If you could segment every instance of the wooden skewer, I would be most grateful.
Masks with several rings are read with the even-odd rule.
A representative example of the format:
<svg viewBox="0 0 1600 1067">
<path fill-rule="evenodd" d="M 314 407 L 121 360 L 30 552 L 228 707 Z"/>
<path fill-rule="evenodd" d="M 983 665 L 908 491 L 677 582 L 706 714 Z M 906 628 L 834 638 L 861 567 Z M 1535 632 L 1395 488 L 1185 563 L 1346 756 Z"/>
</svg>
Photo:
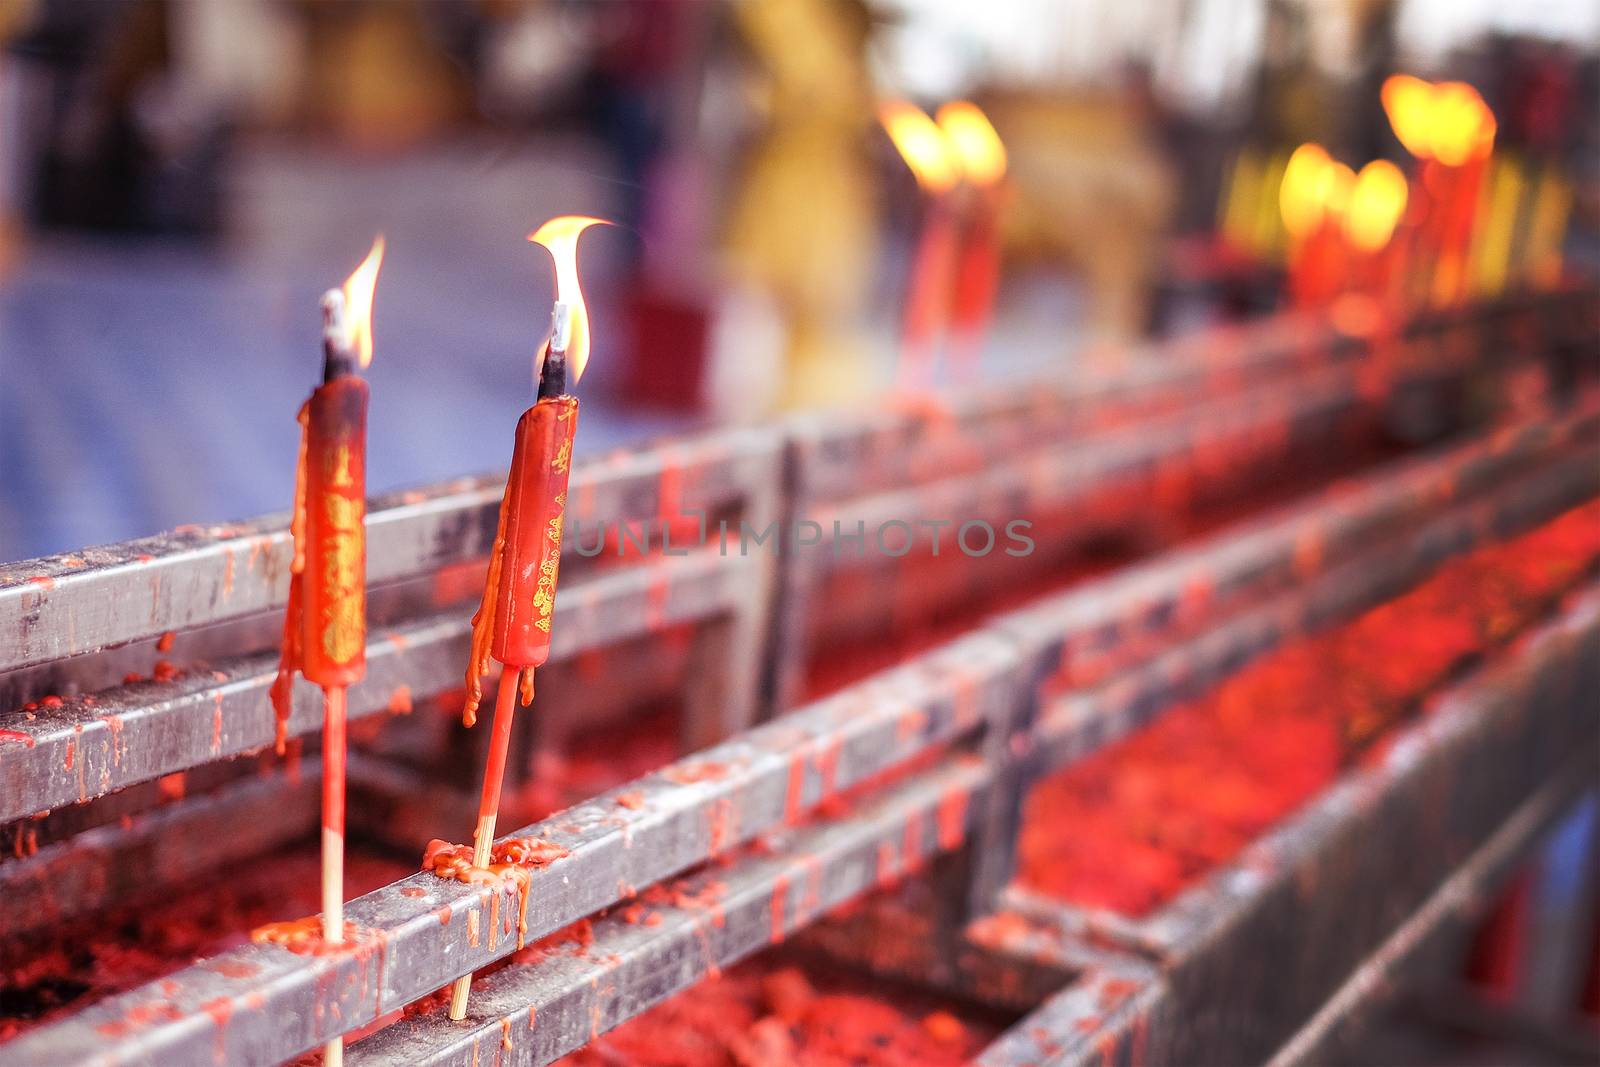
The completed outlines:
<svg viewBox="0 0 1600 1067">
<path fill-rule="evenodd" d="M 346 690 L 343 686 L 325 689 L 325 712 L 323 758 L 322 900 L 323 932 L 325 943 L 338 944 L 344 941 L 343 898 L 344 894 L 343 873 L 345 822 Z M 341 1035 L 324 1045 L 324 1067 L 342 1067 L 343 1040 Z"/>
<path fill-rule="evenodd" d="M 498 687 L 488 755 L 474 840 L 473 867 L 486 868 L 490 862 L 504 773 L 508 756 L 512 724 L 518 700 L 518 671 L 514 667 L 503 665 Z M 465 1018 L 471 980 L 470 973 L 456 980 L 453 986 L 449 1017 L 454 1022 Z"/>
</svg>

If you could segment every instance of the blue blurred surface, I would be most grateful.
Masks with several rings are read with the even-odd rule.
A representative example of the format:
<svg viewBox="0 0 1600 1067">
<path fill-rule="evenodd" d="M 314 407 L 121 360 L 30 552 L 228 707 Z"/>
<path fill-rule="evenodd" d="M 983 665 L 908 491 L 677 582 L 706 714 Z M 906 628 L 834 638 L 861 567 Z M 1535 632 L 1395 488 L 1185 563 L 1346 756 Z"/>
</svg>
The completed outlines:
<svg viewBox="0 0 1600 1067">
<path fill-rule="evenodd" d="M 292 490 L 297 409 L 320 369 L 318 297 L 359 263 L 375 231 L 389 236 L 376 305 L 369 477 L 373 492 L 504 467 L 514 422 L 530 396 L 530 356 L 547 325 L 552 287 L 547 254 L 522 238 L 546 216 L 564 213 L 608 214 L 610 185 L 593 150 L 576 141 L 535 150 L 484 143 L 377 162 L 258 148 L 236 165 L 231 231 L 219 245 L 48 236 L 30 246 L 16 275 L 0 281 L 0 559 L 17 559 L 149 534 L 183 523 L 220 522 L 287 508 Z M 621 340 L 607 321 L 618 313 L 616 242 L 597 230 L 582 253 L 595 325 L 595 372 L 586 377 L 581 450 L 594 451 L 673 428 L 683 421 L 619 410 L 606 400 L 605 364 Z"/>
</svg>

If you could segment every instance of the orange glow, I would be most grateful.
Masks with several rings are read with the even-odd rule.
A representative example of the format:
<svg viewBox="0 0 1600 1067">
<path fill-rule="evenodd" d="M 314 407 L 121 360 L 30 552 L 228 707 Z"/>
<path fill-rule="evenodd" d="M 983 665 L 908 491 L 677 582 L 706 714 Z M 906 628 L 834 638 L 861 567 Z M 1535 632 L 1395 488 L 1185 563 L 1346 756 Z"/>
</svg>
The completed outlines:
<svg viewBox="0 0 1600 1067">
<path fill-rule="evenodd" d="M 571 321 L 566 360 L 574 384 L 580 379 L 586 366 L 590 348 L 590 326 L 585 300 L 580 284 L 577 262 L 577 245 L 580 234 L 592 225 L 610 225 L 608 220 L 590 217 L 568 215 L 550 219 L 528 236 L 529 240 L 546 248 L 554 261 L 557 285 L 557 301 L 568 306 Z"/>
<path fill-rule="evenodd" d="M 1007 155 L 1003 144 L 984 112 L 968 101 L 955 101 L 942 105 L 937 112 L 937 125 L 943 133 L 949 150 L 954 153 L 966 178 L 979 186 L 992 186 L 1004 178 L 1007 165 Z"/>
<path fill-rule="evenodd" d="M 369 367 L 373 357 L 372 312 L 377 279 L 385 249 L 385 238 L 380 234 L 375 239 L 367 256 L 342 285 L 343 307 L 330 328 L 337 336 L 333 337 L 334 342 L 342 351 L 355 353 L 362 368 Z"/>
<path fill-rule="evenodd" d="M 1334 299 L 1329 308 L 1329 318 L 1333 326 L 1348 336 L 1370 338 L 1378 334 L 1385 321 L 1382 305 L 1373 297 L 1366 293 L 1344 293 Z"/>
<path fill-rule="evenodd" d="M 1287 163 L 1279 189 L 1279 206 L 1285 228 L 1292 238 L 1299 240 L 1310 236 L 1321 224 L 1326 208 L 1322 190 L 1324 179 L 1333 162 L 1322 147 L 1314 143 L 1305 143 L 1295 150 Z"/>
<path fill-rule="evenodd" d="M 1448 82 L 1434 86 L 1432 144 L 1434 157 L 1447 166 L 1458 166 L 1487 155 L 1492 148 L 1497 125 L 1493 115 L 1474 87 L 1462 82 Z"/>
<path fill-rule="evenodd" d="M 1409 75 L 1397 74 L 1386 79 L 1380 93 L 1383 106 L 1398 140 L 1413 156 L 1430 159 L 1432 154 L 1430 129 L 1433 94 L 1433 84 Z"/>
<path fill-rule="evenodd" d="M 1348 212 L 1356 181 L 1356 174 L 1351 168 L 1340 162 L 1334 161 L 1323 171 L 1319 185 L 1319 192 L 1323 203 L 1326 216 L 1333 222 L 1343 222 Z"/>
<path fill-rule="evenodd" d="M 891 101 L 880 106 L 879 117 L 886 131 L 923 189 L 932 193 L 942 192 L 952 187 L 960 178 L 959 163 L 953 156 L 951 147 L 937 123 L 915 105 L 902 101 Z"/>
<path fill-rule="evenodd" d="M 1369 252 L 1375 251 L 1387 244 L 1405 210 L 1408 194 L 1407 180 L 1395 165 L 1385 160 L 1374 160 L 1365 165 L 1355 179 L 1350 195 L 1344 225 L 1347 236 L 1358 249 Z"/>
<path fill-rule="evenodd" d="M 1494 115 L 1475 88 L 1463 82 L 1432 83 L 1406 75 L 1395 75 L 1385 81 L 1381 94 L 1384 107 L 1397 138 L 1413 156 L 1423 159 L 1435 159 L 1448 166 L 1458 166 L 1488 155 L 1492 148 L 1497 126 Z"/>
</svg>

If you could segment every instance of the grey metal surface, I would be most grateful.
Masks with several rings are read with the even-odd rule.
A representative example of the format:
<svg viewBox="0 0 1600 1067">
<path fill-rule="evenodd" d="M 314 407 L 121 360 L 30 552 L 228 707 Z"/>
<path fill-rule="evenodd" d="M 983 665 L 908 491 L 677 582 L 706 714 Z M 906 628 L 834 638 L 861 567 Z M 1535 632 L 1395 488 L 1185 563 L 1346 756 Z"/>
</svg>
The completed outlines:
<svg viewBox="0 0 1600 1067">
<path fill-rule="evenodd" d="M 277 670 L 277 654 L 268 652 L 220 662 L 215 668 L 165 682 L 143 681 L 63 701 L 59 706 L 0 711 L 0 763 L 0 822 L 98 796 L 122 787 L 210 761 L 259 750 L 272 744 L 276 724 L 266 695 Z M 727 616 L 741 609 L 763 585 L 763 560 L 719 556 L 712 550 L 605 573 L 562 589 L 558 602 L 554 655 L 559 658 L 652 632 L 671 623 Z M 417 699 L 460 687 L 469 643 L 468 612 L 458 610 L 374 631 L 370 639 L 367 677 L 348 692 L 350 718 L 386 713 L 396 692 L 403 690 Z M 320 695 L 315 688 L 299 679 L 288 729 L 295 736 L 321 728 Z"/>
<path fill-rule="evenodd" d="M 1593 783 L 1593 759 L 1582 754 L 1526 800 L 1466 862 L 1447 878 L 1346 980 L 1313 1017 L 1266 1062 L 1272 1067 L 1349 1061 L 1347 1054 L 1375 1010 L 1397 986 L 1407 970 L 1452 939 L 1470 936 L 1472 925 L 1492 906 L 1505 882 Z"/>
<path fill-rule="evenodd" d="M 0 938 L 75 919 L 113 901 L 121 903 L 152 897 L 168 886 L 242 862 L 257 861 L 279 847 L 312 834 L 319 824 L 321 761 L 307 758 L 295 766 L 237 780 L 209 793 L 192 795 L 86 831 L 22 857 L 0 863 L 0 897 L 8 905 L 0 911 Z"/>
<path fill-rule="evenodd" d="M 989 774 L 980 760 L 956 758 L 852 807 L 848 815 L 789 833 L 727 867 L 715 866 L 679 881 L 671 888 L 678 902 L 644 904 L 649 924 L 614 914 L 594 922 L 592 945 L 555 950 L 529 963 L 515 963 L 475 983 L 467 1021 L 451 1024 L 442 1005 L 394 1024 L 348 1049 L 347 1061 L 353 1065 L 406 1064 L 429 1067 L 498 1063 L 505 1067 L 544 1065 L 713 972 L 788 936 L 824 912 L 884 882 L 912 871 L 965 840 L 970 815 L 979 810 Z"/>
<path fill-rule="evenodd" d="M 1030 658 L 1033 693 L 1041 704 L 1032 738 L 1037 768 L 1060 766 L 1139 726 L 1174 700 L 1198 692 L 1280 643 L 1360 611 L 1413 585 L 1447 557 L 1524 529 L 1600 492 L 1600 472 L 1585 447 L 1566 451 L 1496 490 L 1455 505 L 1384 538 L 1360 539 L 1345 547 L 1349 557 L 1274 596 L 1272 584 L 1234 599 L 1241 607 L 1214 596 L 1195 626 L 1176 626 L 1185 573 L 1222 586 L 1234 585 L 1233 565 L 1255 573 L 1272 558 L 1266 554 L 1233 555 L 1231 540 L 1216 540 L 1217 559 L 1208 559 L 1203 549 L 1156 562 L 1122 588 L 1135 589 L 1152 574 L 1168 573 L 1161 598 L 1172 612 L 1144 610 L 1140 596 L 1089 588 L 1001 619 L 995 627 L 1015 639 Z M 1116 650 L 1117 671 L 1099 688 L 1081 690 L 1084 661 L 1104 657 Z M 1313 526 L 1303 526 L 1301 514 L 1279 528 L 1279 551 L 1289 554 Z M 1114 590 L 1125 579 L 1114 577 L 1108 583 Z"/>
<path fill-rule="evenodd" d="M 232 525 L 180 529 L 156 537 L 0 566 L 0 672 L 282 607 L 286 599 L 290 549 L 285 516 L 277 515 Z M 670 516 L 686 508 L 714 512 L 739 503 L 776 482 L 778 442 L 770 430 L 739 430 L 577 461 L 572 478 L 569 515 L 582 523 Z M 486 555 L 494 534 L 503 480 L 468 478 L 420 490 L 390 494 L 372 501 L 368 518 L 368 582 L 376 586 Z"/>
<path fill-rule="evenodd" d="M 1560 615 L 1433 700 L 1425 717 L 1401 730 L 1379 759 L 1359 768 L 1245 851 L 1237 860 L 1141 920 L 1083 909 L 1019 890 L 1009 893 L 1008 906 L 1056 926 L 1061 937 L 1085 937 L 1147 955 L 1159 962 L 1168 980 L 1178 1028 L 1171 1039 L 1189 1060 L 1250 1063 L 1266 1056 L 1301 1025 L 1369 953 L 1576 751 L 1597 741 L 1588 695 L 1600 684 L 1600 586 L 1591 586 Z"/>
<path fill-rule="evenodd" d="M 1382 359 L 1374 349 L 1362 361 L 1327 362 L 1292 379 L 1274 378 L 1123 424 L 1065 437 L 1024 425 L 996 435 L 1000 444 L 976 441 L 949 427 L 909 438 L 918 447 L 857 456 L 854 469 L 845 461 L 852 439 L 827 439 L 827 448 L 798 436 L 790 447 L 791 519 L 835 534 L 807 547 L 797 543 L 782 574 L 771 686 L 776 707 L 795 701 L 810 661 L 825 636 L 829 646 L 890 631 L 901 621 L 957 610 L 981 591 L 1020 585 L 1057 564 L 1064 549 L 1113 530 L 1124 536 L 1160 518 L 1150 502 L 1190 503 L 1248 491 L 1294 462 L 1311 465 L 1349 445 L 1371 447 L 1387 402 L 1410 392 L 1444 412 L 1423 415 L 1438 428 L 1405 430 L 1409 436 L 1433 436 L 1460 423 L 1465 414 L 1439 395 L 1459 390 L 1483 353 L 1417 343 Z M 997 531 L 1016 519 L 1028 519 L 1049 551 L 1013 555 L 993 550 L 980 558 L 962 558 L 946 539 L 942 562 L 930 524 L 981 520 Z M 875 467 L 887 465 L 900 472 L 913 455 L 928 467 L 883 488 L 847 496 L 805 490 L 820 477 L 807 468 L 853 469 L 862 486 L 877 486 Z M 840 550 L 837 531 L 884 531 L 898 523 L 909 543 L 905 552 Z M 936 562 L 910 580 L 897 581 L 909 558 Z"/>
<path fill-rule="evenodd" d="M 976 1067 L 1142 1067 L 1147 1064 L 1185 1062 L 1166 1044 L 1172 1021 L 1166 988 L 1156 968 L 1127 958 L 1090 973 L 1084 979 L 1056 992 L 989 1046 L 973 1061 Z"/>
<path fill-rule="evenodd" d="M 1593 448 L 1600 439 L 1600 394 L 1583 397 L 1571 410 L 1516 423 L 1495 432 L 1385 464 L 1335 484 L 1330 490 L 1274 509 L 1146 561 L 1133 564 L 1075 590 L 1044 599 L 1002 617 L 1044 635 L 1058 631 L 1078 637 L 1059 654 L 1077 670 L 1093 666 L 1112 649 L 1142 643 L 1190 614 L 1240 599 L 1267 586 L 1290 583 L 1336 563 L 1374 541 L 1427 518 L 1452 501 L 1464 501 L 1535 469 L 1577 446 Z M 1094 626 L 1109 604 L 1148 621 L 1142 627 Z"/>
<path fill-rule="evenodd" d="M 540 838 L 571 850 L 563 859 L 530 872 L 526 937 L 538 938 L 768 831 L 792 822 L 829 796 L 963 735 L 974 735 L 1009 706 L 1016 655 L 1002 642 L 979 636 L 962 640 L 839 694 L 509 836 Z M 336 955 L 302 956 L 273 945 L 247 946 L 173 975 L 159 984 L 102 1001 L 64 1022 L 36 1030 L 0 1048 L 0 1064 L 80 1063 L 169 1065 L 212 1062 L 219 1040 L 230 1056 L 246 1063 L 288 1059 L 409 1002 L 516 949 L 517 887 L 472 887 L 421 873 L 347 904 L 346 917 L 358 930 L 348 949 Z M 237 1008 L 222 1026 L 204 1007 L 220 1001 Z M 154 1000 L 173 1005 L 176 1014 L 151 1020 L 147 1006 Z M 636 807 L 618 802 L 621 792 L 638 792 Z"/>
</svg>

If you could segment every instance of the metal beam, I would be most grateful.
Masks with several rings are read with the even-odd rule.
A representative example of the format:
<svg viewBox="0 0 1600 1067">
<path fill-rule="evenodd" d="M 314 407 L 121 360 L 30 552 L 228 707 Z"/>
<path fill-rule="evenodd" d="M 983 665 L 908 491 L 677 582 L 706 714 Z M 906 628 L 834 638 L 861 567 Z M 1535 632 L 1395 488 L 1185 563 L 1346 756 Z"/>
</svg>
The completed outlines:
<svg viewBox="0 0 1600 1067">
<path fill-rule="evenodd" d="M 1004 642 L 977 635 L 951 644 L 872 680 L 511 835 L 539 838 L 569 850 L 565 857 L 529 873 L 526 938 L 535 940 L 631 895 L 635 888 L 667 878 L 798 819 L 825 799 L 1002 718 L 1011 706 L 1016 656 Z M 265 943 L 237 949 L 151 985 L 98 1003 L 64 1021 L 29 1033 L 0 1048 L 0 1064 L 76 1063 L 169 1065 L 213 1062 L 216 1046 L 247 1048 L 258 1062 L 288 1059 L 377 1018 L 517 949 L 518 887 L 474 887 L 420 873 L 348 903 L 345 918 L 359 929 L 346 951 L 330 955 L 302 955 Z M 218 1021 L 217 1005 L 226 1006 L 226 1025 Z M 171 1006 L 152 1017 L 153 1002 Z"/>
<path fill-rule="evenodd" d="M 274 515 L 238 524 L 181 528 L 160 536 L 0 566 L 0 673 L 282 607 L 285 603 L 291 550 L 284 515 Z M 779 443 L 771 430 L 733 430 L 645 450 L 579 458 L 572 475 L 570 516 L 583 522 L 671 517 L 686 508 L 714 512 L 773 490 L 779 467 Z M 388 494 L 373 500 L 368 517 L 368 582 L 376 586 L 485 556 L 493 539 L 503 480 L 467 478 L 418 490 Z"/>
<path fill-rule="evenodd" d="M 16 708 L 0 718 L 0 822 L 95 797 L 122 787 L 215 760 L 260 750 L 272 744 L 276 722 L 266 694 L 276 674 L 277 655 L 269 653 L 237 658 L 168 682 L 139 682 L 30 711 Z M 557 605 L 555 656 L 564 657 L 650 633 L 664 626 L 734 614 L 761 583 L 761 559 L 718 556 L 714 550 L 701 550 L 689 556 L 664 558 L 645 567 L 617 569 L 562 589 Z M 351 718 L 386 713 L 398 692 L 419 699 L 460 687 L 469 644 L 469 619 L 460 611 L 377 630 L 369 643 L 367 676 L 348 692 Z M 320 692 L 299 680 L 288 728 L 292 737 L 317 731 L 321 723 Z"/>
<path fill-rule="evenodd" d="M 349 1048 L 346 1060 L 354 1066 L 470 1067 L 475 1063 L 497 1062 L 503 1067 L 542 1067 L 713 972 L 792 935 L 821 914 L 873 888 L 917 870 L 935 856 L 964 842 L 971 815 L 980 809 L 988 775 L 981 761 L 957 758 L 889 788 L 887 794 L 855 804 L 848 816 L 803 829 L 726 867 L 713 866 L 672 886 L 679 903 L 644 904 L 650 922 L 631 922 L 617 913 L 595 921 L 592 945 L 576 950 L 555 948 L 533 963 L 515 963 L 476 982 L 467 1021 L 452 1024 L 441 1008 L 404 1019 Z"/>
</svg>

